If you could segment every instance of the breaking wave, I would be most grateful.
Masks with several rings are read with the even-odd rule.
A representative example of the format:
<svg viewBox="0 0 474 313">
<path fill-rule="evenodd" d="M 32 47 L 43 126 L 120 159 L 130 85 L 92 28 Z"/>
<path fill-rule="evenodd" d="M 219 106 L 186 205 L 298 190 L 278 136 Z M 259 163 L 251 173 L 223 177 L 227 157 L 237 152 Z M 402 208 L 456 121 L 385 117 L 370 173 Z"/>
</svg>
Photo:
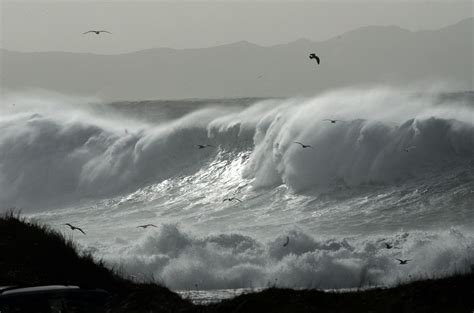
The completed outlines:
<svg viewBox="0 0 474 313">
<path fill-rule="evenodd" d="M 369 90 L 344 90 L 326 94 L 310 99 L 264 100 L 249 106 L 241 107 L 234 105 L 208 107 L 193 111 L 179 118 L 152 123 L 128 119 L 104 112 L 99 119 L 95 112 L 76 105 L 48 101 L 47 110 L 41 105 L 33 106 L 24 98 L 12 108 L 4 103 L 0 120 L 0 203 L 4 206 L 22 207 L 27 209 L 70 204 L 86 198 L 98 199 L 130 192 L 151 183 L 157 183 L 170 178 L 191 175 L 219 157 L 229 160 L 246 151 L 251 157 L 241 166 L 242 178 L 252 180 L 252 186 L 270 188 L 284 184 L 296 193 L 315 188 L 325 188 L 337 181 L 350 185 L 400 182 L 430 171 L 442 172 L 448 167 L 472 165 L 474 157 L 474 110 L 471 99 L 453 101 L 435 94 L 419 95 L 388 89 Z M 219 148 L 197 150 L 194 144 L 209 143 Z M 294 141 L 300 141 L 315 147 L 303 151 Z M 345 120 L 334 124 L 324 122 L 327 117 Z M 417 146 L 408 153 L 403 150 L 410 146 Z"/>
</svg>

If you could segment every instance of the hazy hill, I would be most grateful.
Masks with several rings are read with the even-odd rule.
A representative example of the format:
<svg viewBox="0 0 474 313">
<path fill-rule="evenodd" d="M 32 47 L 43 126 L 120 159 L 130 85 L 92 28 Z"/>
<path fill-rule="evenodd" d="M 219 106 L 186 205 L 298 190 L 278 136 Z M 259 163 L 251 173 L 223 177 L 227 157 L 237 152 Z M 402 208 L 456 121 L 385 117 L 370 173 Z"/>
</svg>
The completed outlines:
<svg viewBox="0 0 474 313">
<path fill-rule="evenodd" d="M 322 42 L 314 42 L 304 39 L 269 47 L 262 47 L 245 41 L 210 48 L 177 50 L 165 48 L 145 50 L 121 55 L 99 55 L 80 53 L 48 52 L 44 53 L 23 53 L 1 50 L 1 88 L 19 90 L 33 88 L 42 88 L 67 93 L 97 95 L 112 99 L 135 99 L 201 97 L 209 98 L 224 97 L 277 96 L 310 95 L 322 90 L 335 87 L 377 83 L 387 83 L 408 85 L 412 82 L 435 80 L 455 82 L 463 89 L 473 89 L 473 70 L 474 66 L 473 47 L 474 17 L 438 30 L 413 32 L 393 26 L 384 27 L 376 26 L 363 27 Z M 322 58 L 319 66 L 307 57 L 310 52 L 315 52 Z"/>
</svg>

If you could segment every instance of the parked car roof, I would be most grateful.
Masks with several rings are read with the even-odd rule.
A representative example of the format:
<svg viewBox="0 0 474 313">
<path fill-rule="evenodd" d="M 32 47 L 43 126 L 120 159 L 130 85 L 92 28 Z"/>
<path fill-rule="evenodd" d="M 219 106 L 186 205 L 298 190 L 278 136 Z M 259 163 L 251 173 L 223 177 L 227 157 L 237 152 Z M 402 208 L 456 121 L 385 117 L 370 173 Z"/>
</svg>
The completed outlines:
<svg viewBox="0 0 474 313">
<path fill-rule="evenodd" d="M 46 285 L 44 286 L 10 286 L 0 287 L 0 295 L 24 294 L 31 293 L 36 293 L 41 292 L 39 293 L 54 291 L 54 292 L 63 291 L 76 290 L 80 290 L 80 287 L 76 286 L 58 285 Z"/>
</svg>

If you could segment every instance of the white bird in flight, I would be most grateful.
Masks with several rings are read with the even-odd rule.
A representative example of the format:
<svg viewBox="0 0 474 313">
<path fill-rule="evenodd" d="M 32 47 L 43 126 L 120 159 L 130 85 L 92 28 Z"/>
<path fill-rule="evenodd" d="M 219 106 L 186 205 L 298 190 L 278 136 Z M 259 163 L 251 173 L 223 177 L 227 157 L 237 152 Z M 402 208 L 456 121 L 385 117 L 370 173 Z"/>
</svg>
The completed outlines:
<svg viewBox="0 0 474 313">
<path fill-rule="evenodd" d="M 293 142 L 300 145 L 301 145 L 302 148 L 310 148 L 315 149 L 310 145 L 306 145 L 300 142 Z"/>
<path fill-rule="evenodd" d="M 412 261 L 409 259 L 404 259 L 406 260 L 400 259 L 394 259 L 400 262 L 399 264 L 402 265 L 407 264 L 408 261 Z"/>
<path fill-rule="evenodd" d="M 223 202 L 228 201 L 230 202 L 236 200 L 234 201 L 242 202 L 240 199 L 233 197 L 229 198 L 225 198 L 224 197 Z"/>
<path fill-rule="evenodd" d="M 157 226 L 153 224 L 143 224 L 145 225 L 141 225 L 137 226 L 137 228 L 141 228 L 145 229 L 149 227 L 153 227 L 157 228 Z"/>
<path fill-rule="evenodd" d="M 74 230 L 78 230 L 79 231 L 85 235 L 87 234 L 80 228 L 75 226 L 74 226 L 69 223 L 66 223 L 62 225 L 66 225 L 70 227 L 72 231 L 73 230 L 74 232 Z"/>
<path fill-rule="evenodd" d="M 213 146 L 208 144 L 204 145 L 200 144 L 194 145 L 199 148 L 197 149 L 204 149 L 208 147 L 216 148 Z"/>
<path fill-rule="evenodd" d="M 337 122 L 345 122 L 341 120 L 326 119 L 322 120 L 325 121 L 329 121 L 330 123 L 334 123 L 335 124 Z"/>
<path fill-rule="evenodd" d="M 83 34 L 94 33 L 97 35 L 99 35 L 101 33 L 105 33 L 112 34 L 111 32 L 104 30 L 90 30 L 88 31 L 83 33 Z"/>
<path fill-rule="evenodd" d="M 384 243 L 384 244 L 387 250 L 388 249 L 393 249 L 391 248 L 397 249 L 401 249 L 398 247 L 396 247 L 392 244 L 388 243 Z"/>
<path fill-rule="evenodd" d="M 315 53 L 311 53 L 309 56 L 309 59 L 315 59 L 318 65 L 319 63 L 320 65 L 320 59 Z"/>
</svg>

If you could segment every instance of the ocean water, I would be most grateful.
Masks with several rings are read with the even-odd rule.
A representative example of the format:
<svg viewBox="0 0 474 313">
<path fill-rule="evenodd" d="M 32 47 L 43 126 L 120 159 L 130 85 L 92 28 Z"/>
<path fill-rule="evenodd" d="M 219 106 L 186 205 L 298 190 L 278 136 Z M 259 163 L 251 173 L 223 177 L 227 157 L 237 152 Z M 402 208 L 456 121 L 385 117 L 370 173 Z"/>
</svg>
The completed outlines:
<svg viewBox="0 0 474 313">
<path fill-rule="evenodd" d="M 95 99 L 41 93 L 11 94 L 3 97 L 0 107 L 0 209 L 19 208 L 26 217 L 45 223 L 75 239 L 83 251 L 92 253 L 136 281 L 155 279 L 173 289 L 189 294 L 204 294 L 205 301 L 209 301 L 209 290 L 245 290 L 270 286 L 335 289 L 386 286 L 418 278 L 438 277 L 468 270 L 474 262 L 474 94 L 470 92 L 448 92 L 444 90 L 405 90 L 387 87 L 337 89 L 310 98 L 147 101 L 108 103 Z M 88 235 L 71 231 L 62 224 L 67 222 L 82 227 Z M 222 202 L 225 197 L 236 197 L 242 201 Z M 136 226 L 148 223 L 158 226 L 141 229 Z M 209 144 L 214 146 L 199 150 L 196 144 Z M 329 118 L 343 120 L 334 124 L 323 120 Z M 400 266 L 396 258 L 412 260 Z M 304 150 L 296 141 L 313 146 Z M 387 249 L 384 243 L 391 243 L 395 248 Z"/>
</svg>

